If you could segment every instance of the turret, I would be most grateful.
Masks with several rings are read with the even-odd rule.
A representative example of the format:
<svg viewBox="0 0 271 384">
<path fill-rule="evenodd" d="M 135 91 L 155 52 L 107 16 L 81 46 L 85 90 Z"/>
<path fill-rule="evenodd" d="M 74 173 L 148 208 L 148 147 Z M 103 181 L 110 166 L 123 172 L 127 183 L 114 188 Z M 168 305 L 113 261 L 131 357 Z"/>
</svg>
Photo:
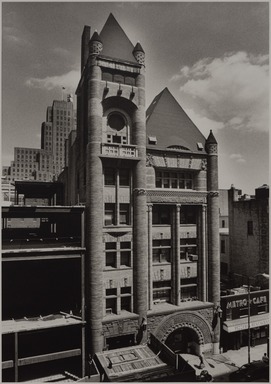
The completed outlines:
<svg viewBox="0 0 271 384">
<path fill-rule="evenodd" d="M 95 29 L 95 31 L 91 38 L 89 42 L 89 54 L 92 55 L 99 55 L 103 49 L 103 44 L 101 39 L 97 31 Z"/>
<path fill-rule="evenodd" d="M 134 48 L 133 53 L 134 56 L 138 63 L 144 66 L 145 66 L 145 53 L 140 43 L 138 41 Z"/>
</svg>

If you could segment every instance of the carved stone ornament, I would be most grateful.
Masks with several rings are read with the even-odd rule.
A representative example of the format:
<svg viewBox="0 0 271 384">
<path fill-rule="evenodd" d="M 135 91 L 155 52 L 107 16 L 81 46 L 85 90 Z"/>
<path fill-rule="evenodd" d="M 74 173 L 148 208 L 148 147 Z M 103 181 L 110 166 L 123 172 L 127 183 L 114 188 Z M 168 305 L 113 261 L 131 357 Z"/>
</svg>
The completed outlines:
<svg viewBox="0 0 271 384">
<path fill-rule="evenodd" d="M 136 188 L 135 187 L 134 192 L 137 196 L 143 195 L 147 195 L 145 194 L 147 193 L 145 189 L 141 188 Z"/>
<path fill-rule="evenodd" d="M 146 165 L 147 167 L 154 166 L 154 159 L 152 154 L 148 153 L 147 152 L 146 159 Z"/>
<path fill-rule="evenodd" d="M 202 159 L 201 164 L 201 170 L 207 170 L 207 160 L 206 159 Z"/>
<path fill-rule="evenodd" d="M 219 192 L 217 191 L 210 191 L 209 193 L 208 191 L 208 196 L 211 197 L 218 197 L 219 196 Z"/>
</svg>

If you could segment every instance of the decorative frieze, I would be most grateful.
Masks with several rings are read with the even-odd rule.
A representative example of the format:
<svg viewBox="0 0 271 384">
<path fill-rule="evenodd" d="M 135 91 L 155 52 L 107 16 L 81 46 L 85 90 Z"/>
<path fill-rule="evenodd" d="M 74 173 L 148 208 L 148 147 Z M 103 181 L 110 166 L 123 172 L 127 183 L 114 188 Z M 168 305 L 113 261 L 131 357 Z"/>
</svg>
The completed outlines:
<svg viewBox="0 0 271 384">
<path fill-rule="evenodd" d="M 109 337 L 116 336 L 123 334 L 129 334 L 136 333 L 138 329 L 138 320 L 136 319 L 126 319 L 128 320 L 111 321 L 113 322 L 103 324 L 103 333 L 105 337 Z"/>
<path fill-rule="evenodd" d="M 146 164 L 150 166 L 166 168 L 173 168 L 195 170 L 207 170 L 207 160 L 202 158 L 190 156 L 182 156 L 178 154 L 174 154 L 166 152 L 162 153 L 147 153 Z"/>
<path fill-rule="evenodd" d="M 163 191 L 159 190 L 148 190 L 147 193 L 147 202 L 150 203 L 182 203 L 194 205 L 205 204 L 207 203 L 207 199 L 206 201 L 207 196 L 206 192 L 191 192 L 179 191 L 167 190 Z"/>
<path fill-rule="evenodd" d="M 219 196 L 219 192 L 217 191 L 210 191 L 209 193 L 208 191 L 208 196 L 211 197 L 218 197 Z"/>
</svg>

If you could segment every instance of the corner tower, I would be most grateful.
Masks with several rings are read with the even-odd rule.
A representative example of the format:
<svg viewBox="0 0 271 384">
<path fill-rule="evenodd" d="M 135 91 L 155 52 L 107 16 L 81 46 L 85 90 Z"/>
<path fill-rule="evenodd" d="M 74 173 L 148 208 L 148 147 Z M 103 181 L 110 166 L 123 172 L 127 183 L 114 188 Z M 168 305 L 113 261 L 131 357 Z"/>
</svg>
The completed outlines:
<svg viewBox="0 0 271 384">
<path fill-rule="evenodd" d="M 206 142 L 206 152 L 208 153 L 207 162 L 208 173 L 207 174 L 207 187 L 208 195 L 207 199 L 208 203 L 207 205 L 208 229 L 208 237 L 209 261 L 208 259 L 209 267 L 209 276 L 208 280 L 209 284 L 209 300 L 215 304 L 217 309 L 220 305 L 220 263 L 219 240 L 219 203 L 218 180 L 218 144 L 211 130 Z M 214 353 L 219 353 L 219 347 L 220 327 L 219 320 L 214 326 Z"/>
<path fill-rule="evenodd" d="M 85 27 L 82 39 L 82 74 L 77 91 L 78 105 L 78 139 L 79 151 L 78 182 L 79 200 L 86 203 L 86 245 L 87 249 L 86 308 L 90 342 L 90 353 L 102 351 L 107 343 L 103 326 L 112 316 L 125 315 L 137 320 L 136 330 L 141 329 L 147 312 L 147 256 L 145 252 L 147 247 L 146 192 L 145 172 L 146 154 L 145 97 L 145 55 L 140 43 L 135 48 L 111 13 L 99 35 L 96 30 L 86 45 L 86 39 L 89 34 L 89 27 Z M 145 339 L 144 332 L 140 335 L 136 335 L 140 341 Z"/>
</svg>

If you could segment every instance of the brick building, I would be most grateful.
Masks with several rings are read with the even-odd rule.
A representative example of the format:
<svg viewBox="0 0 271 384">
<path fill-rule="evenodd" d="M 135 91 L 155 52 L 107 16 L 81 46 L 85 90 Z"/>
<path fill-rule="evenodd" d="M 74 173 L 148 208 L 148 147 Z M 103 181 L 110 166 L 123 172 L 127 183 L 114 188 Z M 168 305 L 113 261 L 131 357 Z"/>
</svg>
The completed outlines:
<svg viewBox="0 0 271 384">
<path fill-rule="evenodd" d="M 211 131 L 207 141 L 166 88 L 157 96 L 146 112 L 145 99 L 145 53 L 139 42 L 134 46 L 111 13 L 100 33 L 95 31 L 91 37 L 90 26 L 85 26 L 82 36 L 81 77 L 77 90 L 77 135 L 71 139 L 68 151 L 69 159 L 59 179 L 65 184 L 65 204 L 86 204 L 86 292 L 87 350 L 92 354 L 103 350 L 129 346 L 135 343 L 146 342 L 151 333 L 175 352 L 219 353 L 219 322 L 217 318 L 220 299 L 219 220 L 217 160 L 219 147 Z"/>
<path fill-rule="evenodd" d="M 258 274 L 269 273 L 269 188 L 266 184 L 255 190 L 255 196 L 241 195 L 239 191 L 233 187 L 229 190 L 229 233 L 230 255 L 230 270 L 231 272 L 253 277 Z"/>
</svg>

